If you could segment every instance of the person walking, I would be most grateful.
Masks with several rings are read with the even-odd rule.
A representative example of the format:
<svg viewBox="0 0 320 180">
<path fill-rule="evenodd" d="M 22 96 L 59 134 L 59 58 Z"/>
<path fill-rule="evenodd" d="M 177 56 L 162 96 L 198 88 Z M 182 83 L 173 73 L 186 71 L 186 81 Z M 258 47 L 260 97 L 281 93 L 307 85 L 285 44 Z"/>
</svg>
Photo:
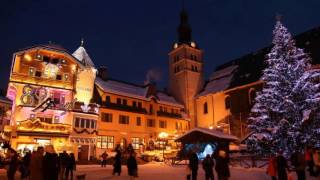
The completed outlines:
<svg viewBox="0 0 320 180">
<path fill-rule="evenodd" d="M 69 159 L 69 155 L 65 152 L 67 151 L 62 151 L 64 152 L 60 154 L 59 157 L 59 163 L 60 167 L 59 165 L 60 169 L 59 178 L 62 179 L 64 178 L 66 172 L 66 168 L 68 164 Z"/>
<path fill-rule="evenodd" d="M 207 154 L 205 159 L 203 160 L 202 165 L 205 172 L 205 179 L 208 180 L 214 180 L 214 175 L 213 171 L 214 163 L 213 159 L 211 158 L 209 154 Z"/>
<path fill-rule="evenodd" d="M 283 155 L 283 153 L 281 150 L 278 154 L 276 159 L 277 169 L 278 180 L 288 180 L 288 177 L 287 172 L 288 168 L 287 161 Z"/>
<path fill-rule="evenodd" d="M 227 155 L 225 151 L 221 150 L 219 150 L 216 160 L 216 165 L 215 169 L 217 173 L 218 177 L 218 180 L 227 180 L 230 176 L 230 172 L 228 162 L 229 164 L 229 160 Z"/>
<path fill-rule="evenodd" d="M 29 167 L 31 159 L 31 153 L 29 150 L 22 159 L 22 162 L 19 169 L 21 174 L 21 179 L 27 179 L 30 174 Z"/>
<path fill-rule="evenodd" d="M 227 153 L 225 151 L 221 150 L 220 150 L 217 157 L 216 162 L 216 171 L 218 175 L 218 180 L 225 180 L 229 179 L 230 175 L 229 164 L 229 160 L 227 156 Z"/>
<path fill-rule="evenodd" d="M 113 175 L 118 174 L 119 177 L 121 173 L 121 154 L 120 150 L 116 150 L 116 155 L 114 159 L 113 169 L 113 173 L 112 173 Z"/>
<path fill-rule="evenodd" d="M 101 156 L 102 160 L 101 163 L 101 167 L 106 167 L 108 154 L 107 155 L 106 150 Z"/>
<path fill-rule="evenodd" d="M 276 165 L 276 158 L 272 156 L 272 157 L 269 158 L 268 166 L 267 169 L 267 173 L 271 178 L 272 180 L 276 180 L 277 178 L 276 179 L 277 174 Z"/>
<path fill-rule="evenodd" d="M 45 147 L 45 151 L 46 151 L 44 158 L 43 156 L 43 176 L 44 180 L 58 180 L 59 176 L 59 163 L 58 156 L 55 151 L 53 145 L 48 145 Z"/>
<path fill-rule="evenodd" d="M 303 154 L 299 152 L 296 152 L 292 154 L 291 159 L 291 163 L 294 167 L 294 171 L 296 172 L 298 179 L 299 180 L 305 180 L 306 178 L 305 170 L 306 164 L 305 158 L 304 154 Z"/>
<path fill-rule="evenodd" d="M 14 180 L 15 174 L 18 168 L 18 155 L 16 151 L 11 148 L 9 148 L 7 154 L 8 154 L 7 163 L 9 167 L 8 166 L 7 175 L 7 179 L 10 180 Z"/>
<path fill-rule="evenodd" d="M 66 180 L 68 180 L 69 178 L 69 172 L 70 174 L 70 179 L 72 180 L 73 180 L 73 170 L 77 169 L 76 168 L 76 165 L 74 153 L 70 153 L 69 158 L 68 164 L 66 168 Z"/>
<path fill-rule="evenodd" d="M 312 148 L 308 146 L 307 146 L 305 150 L 305 160 L 308 167 L 308 171 L 310 176 L 315 176 L 314 167 L 314 163 L 313 159 Z"/>
<path fill-rule="evenodd" d="M 313 158 L 314 166 L 314 176 L 317 177 L 319 176 L 320 172 L 320 152 L 315 149 L 313 149 L 312 158 Z"/>
<path fill-rule="evenodd" d="M 197 154 L 196 155 L 195 151 L 193 151 L 190 156 L 189 159 L 189 168 L 190 168 L 192 173 L 191 174 L 192 180 L 196 180 L 197 178 L 198 165 L 199 161 Z"/>
<path fill-rule="evenodd" d="M 44 148 L 42 147 L 38 147 L 36 152 L 33 152 L 31 156 L 30 164 L 29 168 L 30 174 L 29 179 L 36 180 L 43 180 L 43 160 Z"/>
<path fill-rule="evenodd" d="M 130 177 L 130 179 L 135 179 L 133 178 L 138 177 L 138 167 L 137 162 L 135 157 L 135 153 L 133 152 L 132 151 L 129 155 L 127 162 L 128 174 Z"/>
</svg>

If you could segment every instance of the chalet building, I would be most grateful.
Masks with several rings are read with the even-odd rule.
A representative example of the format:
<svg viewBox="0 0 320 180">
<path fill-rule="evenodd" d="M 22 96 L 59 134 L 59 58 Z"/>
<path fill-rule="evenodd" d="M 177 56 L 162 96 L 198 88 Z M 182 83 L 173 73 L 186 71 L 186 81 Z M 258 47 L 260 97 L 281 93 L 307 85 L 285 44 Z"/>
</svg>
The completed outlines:
<svg viewBox="0 0 320 180">
<path fill-rule="evenodd" d="M 49 144 L 53 144 L 57 152 L 67 151 L 78 154 L 77 158 L 82 159 L 89 159 L 93 154 L 95 143 L 95 136 L 97 132 L 97 125 L 99 110 L 98 105 L 90 102 L 92 97 L 96 70 L 91 60 L 82 46 L 77 49 L 72 55 L 62 47 L 50 44 L 48 45 L 40 45 L 27 48 L 14 53 L 12 63 L 8 88 L 7 92 L 7 96 L 12 102 L 12 119 L 9 126 L 6 126 L 4 130 L 11 138 L 11 146 L 21 152 L 34 149 L 39 145 L 43 146 Z"/>
</svg>

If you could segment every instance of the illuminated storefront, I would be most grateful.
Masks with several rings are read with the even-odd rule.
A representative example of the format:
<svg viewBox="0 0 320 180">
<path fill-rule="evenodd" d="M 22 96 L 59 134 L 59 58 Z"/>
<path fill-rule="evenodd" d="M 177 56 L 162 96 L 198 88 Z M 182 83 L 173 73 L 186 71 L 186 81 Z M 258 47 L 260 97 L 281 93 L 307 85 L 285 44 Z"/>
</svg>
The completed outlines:
<svg viewBox="0 0 320 180">
<path fill-rule="evenodd" d="M 7 94 L 7 97 L 13 102 L 11 124 L 5 127 L 6 134 L 9 134 L 12 146 L 22 153 L 28 150 L 33 150 L 40 146 L 44 146 L 50 144 L 54 145 L 56 152 L 66 151 L 75 153 L 77 158 L 80 157 L 87 160 L 95 154 L 89 151 L 86 153 L 79 154 L 79 149 L 93 148 L 96 141 L 97 124 L 99 109 L 98 105 L 90 102 L 92 96 L 96 70 L 90 58 L 83 47 L 81 45 L 73 54 L 69 54 L 64 48 L 54 45 L 40 45 L 24 49 L 24 50 L 14 53 Z M 77 118 L 85 119 L 79 123 L 79 127 L 76 127 Z"/>
</svg>

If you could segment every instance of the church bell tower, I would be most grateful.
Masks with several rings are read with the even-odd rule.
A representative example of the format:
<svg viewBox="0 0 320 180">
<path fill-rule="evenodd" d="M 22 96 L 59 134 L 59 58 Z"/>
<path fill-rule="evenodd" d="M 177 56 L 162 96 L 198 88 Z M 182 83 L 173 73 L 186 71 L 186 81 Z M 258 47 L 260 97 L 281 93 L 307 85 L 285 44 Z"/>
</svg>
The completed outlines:
<svg viewBox="0 0 320 180">
<path fill-rule="evenodd" d="M 192 31 L 188 21 L 188 15 L 184 7 L 180 14 L 180 23 L 177 29 L 178 33 L 178 41 L 174 44 L 172 49 L 169 53 L 169 93 L 176 98 L 179 102 L 184 104 L 185 110 L 187 114 L 191 120 L 191 128 L 196 127 L 197 125 L 195 111 L 195 102 L 194 98 L 198 93 L 201 89 L 203 85 L 203 52 L 192 39 Z"/>
</svg>

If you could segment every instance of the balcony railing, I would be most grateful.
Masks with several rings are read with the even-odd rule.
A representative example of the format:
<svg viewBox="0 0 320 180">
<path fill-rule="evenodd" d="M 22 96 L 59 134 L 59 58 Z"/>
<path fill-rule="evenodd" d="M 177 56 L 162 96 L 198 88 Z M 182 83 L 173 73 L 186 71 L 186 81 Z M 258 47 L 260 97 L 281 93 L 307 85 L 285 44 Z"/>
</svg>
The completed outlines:
<svg viewBox="0 0 320 180">
<path fill-rule="evenodd" d="M 23 82 L 23 83 L 38 84 L 43 86 L 58 87 L 68 89 L 73 89 L 73 85 L 72 81 L 65 81 L 61 80 L 49 79 L 41 77 L 34 77 L 22 74 L 16 73 L 12 73 L 10 80 L 10 81 Z"/>
<path fill-rule="evenodd" d="M 168 112 L 162 111 L 157 111 L 157 115 L 160 116 L 174 118 L 182 118 L 182 115 L 181 114 Z"/>
<path fill-rule="evenodd" d="M 123 111 L 132 112 L 143 114 L 147 114 L 147 110 L 144 108 L 142 108 L 131 106 L 120 104 L 115 103 L 111 103 L 103 102 L 102 108 L 106 108 L 111 109 Z"/>
</svg>

